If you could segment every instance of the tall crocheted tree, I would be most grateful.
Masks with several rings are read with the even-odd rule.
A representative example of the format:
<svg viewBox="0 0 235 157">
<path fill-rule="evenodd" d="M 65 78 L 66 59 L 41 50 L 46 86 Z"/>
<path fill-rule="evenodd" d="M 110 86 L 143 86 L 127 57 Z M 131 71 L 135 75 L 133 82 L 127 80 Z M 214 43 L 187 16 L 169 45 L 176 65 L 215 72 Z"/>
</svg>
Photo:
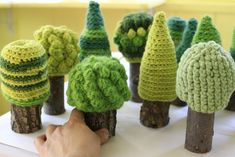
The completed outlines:
<svg viewBox="0 0 235 157">
<path fill-rule="evenodd" d="M 121 22 L 118 23 L 118 26 L 115 32 L 114 38 L 114 42 L 118 45 L 119 50 L 130 64 L 130 70 L 129 83 L 132 94 L 132 101 L 138 102 L 142 102 L 143 100 L 139 97 L 138 93 L 139 71 L 140 64 L 144 51 L 147 39 L 148 34 L 152 23 L 153 17 L 150 15 L 144 12 L 137 12 L 135 13 L 131 13 L 127 15 L 123 18 Z"/>
<path fill-rule="evenodd" d="M 78 61 L 78 54 L 79 50 L 78 43 L 78 38 L 76 33 L 64 26 L 57 27 L 48 25 L 42 27 L 34 33 L 34 38 L 41 43 L 46 51 L 48 58 L 48 65 L 50 85 L 51 86 L 50 90 L 51 94 L 49 98 L 46 102 L 44 106 L 44 110 L 46 114 L 52 115 L 56 115 L 61 114 L 65 112 L 64 103 L 64 77 L 70 70 Z"/>
<path fill-rule="evenodd" d="M 187 122 L 186 139 L 185 144 L 185 148 L 192 152 L 201 153 L 205 153 L 210 151 L 212 143 L 214 119 L 214 113 L 224 109 L 228 103 L 230 97 L 235 88 L 235 64 L 232 58 L 229 53 L 224 50 L 221 46 L 213 41 L 205 43 L 199 43 L 194 45 L 190 48 L 186 50 L 180 61 L 177 73 L 177 94 L 181 100 L 183 100 L 187 102 L 189 106 Z"/>
<path fill-rule="evenodd" d="M 80 39 L 80 43 L 81 51 L 79 57 L 81 62 L 84 58 L 85 58 L 91 55 L 110 56 L 111 56 L 111 52 L 108 38 L 107 34 L 105 30 L 103 18 L 101 14 L 101 13 L 98 2 L 90 1 L 86 19 L 86 26 L 85 28 L 81 34 Z"/>
<path fill-rule="evenodd" d="M 168 27 L 170 32 L 170 34 L 175 46 L 175 50 L 176 49 L 182 40 L 183 33 L 186 26 L 186 21 L 180 17 L 174 16 L 173 16 L 169 18 L 167 22 Z"/>
<path fill-rule="evenodd" d="M 201 20 L 198 27 L 193 39 L 192 44 L 192 45 L 202 42 L 214 41 L 219 44 L 221 45 L 221 39 L 220 34 L 216 28 L 216 27 L 212 22 L 212 18 L 209 16 L 204 16 Z"/>
<path fill-rule="evenodd" d="M 67 92 L 68 100 L 68 104 L 75 107 L 81 111 L 85 112 L 85 120 L 88 126 L 93 130 L 97 130 L 101 128 L 106 128 L 109 130 L 110 136 L 115 136 L 116 118 L 116 110 L 122 106 L 125 101 L 129 100 L 131 95 L 126 82 L 127 78 L 124 67 L 121 65 L 117 59 L 112 58 L 104 56 L 90 56 L 74 67 L 69 74 L 69 83 Z"/>
<path fill-rule="evenodd" d="M 144 54 L 142 60 L 140 68 L 140 79 L 138 88 L 140 97 L 144 99 L 144 102 L 141 108 L 140 115 L 140 120 L 142 124 L 146 126 L 155 128 L 162 127 L 168 124 L 169 120 L 169 110 L 170 102 L 176 98 L 175 84 L 176 86 L 176 71 L 177 67 L 175 51 L 174 44 L 172 40 L 167 27 L 165 14 L 164 12 L 160 12 L 155 14 L 152 26 L 150 30 Z"/>
<path fill-rule="evenodd" d="M 29 133 L 34 132 L 41 129 L 41 108 L 43 103 L 49 96 L 49 87 L 47 65 L 47 56 L 44 49 L 38 42 L 31 40 L 18 40 L 7 45 L 3 48 L 0 54 L 0 71 L 1 87 L 2 93 L 5 98 L 11 105 L 11 124 L 12 130 L 18 133 Z"/>
</svg>

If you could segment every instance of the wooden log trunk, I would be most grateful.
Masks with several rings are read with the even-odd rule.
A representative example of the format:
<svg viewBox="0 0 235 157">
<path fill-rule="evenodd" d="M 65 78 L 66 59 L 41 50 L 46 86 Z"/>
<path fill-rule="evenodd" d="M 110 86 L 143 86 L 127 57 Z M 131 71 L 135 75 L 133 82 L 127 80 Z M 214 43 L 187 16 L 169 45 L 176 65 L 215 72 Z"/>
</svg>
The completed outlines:
<svg viewBox="0 0 235 157">
<path fill-rule="evenodd" d="M 48 100 L 45 103 L 44 108 L 44 112 L 49 115 L 57 115 L 61 114 L 65 112 L 64 101 L 64 76 L 55 76 L 53 77 L 49 77 L 50 85 L 50 93 L 51 93 Z"/>
<path fill-rule="evenodd" d="M 141 124 L 142 124 L 147 127 L 156 128 L 160 128 L 166 126 L 169 122 L 169 112 L 170 102 L 166 102 L 152 101 L 148 101 L 144 100 L 143 104 L 141 107 L 140 116 L 140 120 Z"/>
<path fill-rule="evenodd" d="M 11 127 L 14 132 L 19 133 L 24 133 L 26 134 L 35 132 L 41 129 L 42 125 L 41 120 L 41 112 L 42 104 L 40 105 L 36 105 L 29 107 L 23 107 L 12 104 L 10 109 L 11 111 Z"/>
<path fill-rule="evenodd" d="M 138 87 L 139 77 L 139 73 L 140 63 L 130 63 L 129 83 L 132 95 L 132 96 L 131 100 L 135 102 L 143 102 L 143 99 L 141 99 L 138 93 Z"/>
<path fill-rule="evenodd" d="M 187 105 L 187 103 L 181 100 L 177 97 L 174 101 L 173 100 L 171 104 L 179 107 L 183 107 Z"/>
<path fill-rule="evenodd" d="M 116 110 L 111 110 L 113 111 L 109 111 L 101 113 L 89 113 L 91 112 L 84 113 L 85 121 L 87 125 L 88 125 L 91 130 L 96 131 L 102 128 L 107 128 L 109 132 L 109 137 L 115 136 L 116 122 L 117 124 L 116 115 Z"/>
<path fill-rule="evenodd" d="M 226 106 L 226 110 L 233 111 L 235 111 L 235 92 L 233 92 L 231 96 L 227 107 Z"/>
<path fill-rule="evenodd" d="M 190 151 L 196 153 L 206 153 L 210 151 L 212 146 L 212 140 L 214 132 L 213 130 L 214 124 L 214 112 L 213 114 L 201 113 L 194 111 L 189 108 L 188 111 L 187 124 L 186 133 L 185 148 Z"/>
</svg>

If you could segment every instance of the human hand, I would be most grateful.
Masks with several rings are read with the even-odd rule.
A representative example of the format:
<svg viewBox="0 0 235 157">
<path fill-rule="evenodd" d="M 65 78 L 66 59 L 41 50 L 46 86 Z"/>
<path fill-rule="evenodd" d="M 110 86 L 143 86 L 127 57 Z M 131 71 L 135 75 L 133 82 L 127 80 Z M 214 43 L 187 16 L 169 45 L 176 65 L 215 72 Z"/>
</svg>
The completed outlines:
<svg viewBox="0 0 235 157">
<path fill-rule="evenodd" d="M 101 129 L 95 132 L 95 133 L 88 128 L 85 123 L 83 113 L 74 108 L 71 114 L 68 122 L 61 126 L 49 125 L 46 131 L 45 135 L 38 136 L 35 140 L 35 144 L 36 148 L 39 153 L 40 157 L 101 157 L 101 144 L 104 144 L 109 139 L 109 134 L 107 129 Z"/>
</svg>

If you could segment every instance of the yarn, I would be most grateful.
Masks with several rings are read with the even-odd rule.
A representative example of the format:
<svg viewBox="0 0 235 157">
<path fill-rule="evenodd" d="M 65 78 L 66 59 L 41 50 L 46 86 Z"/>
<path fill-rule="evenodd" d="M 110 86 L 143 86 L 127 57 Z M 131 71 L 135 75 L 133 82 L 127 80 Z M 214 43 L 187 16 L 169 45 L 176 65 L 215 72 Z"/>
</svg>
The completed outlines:
<svg viewBox="0 0 235 157">
<path fill-rule="evenodd" d="M 221 46 L 213 41 L 205 43 L 199 43 L 194 45 L 190 48 L 186 50 L 182 57 L 180 62 L 177 73 L 177 94 L 180 99 L 187 102 L 191 109 L 198 112 L 207 113 L 213 113 L 217 111 L 223 110 L 227 105 L 230 97 L 235 88 L 235 64 L 230 54 L 225 51 Z"/>
<path fill-rule="evenodd" d="M 166 102 L 173 101 L 176 97 L 176 93 L 175 89 L 176 83 L 176 71 L 177 67 L 175 50 L 173 41 L 172 40 L 167 27 L 165 14 L 164 12 L 160 12 L 155 14 L 152 26 L 149 33 L 147 42 L 144 54 L 141 62 L 140 71 L 140 77 L 138 89 L 140 97 L 146 100 L 153 101 L 159 101 Z"/>
<path fill-rule="evenodd" d="M 167 23 L 171 37 L 174 43 L 175 47 L 176 49 L 180 43 L 182 39 L 183 33 L 186 26 L 186 21 L 180 17 L 174 16 L 173 16 L 169 18 L 167 22 Z"/>
<path fill-rule="evenodd" d="M 232 41 L 230 51 L 231 55 L 235 61 L 235 29 L 234 27 L 233 32 Z"/>
<path fill-rule="evenodd" d="M 0 54 L 0 68 L 1 88 L 3 95 L 6 99 L 8 101 L 12 104 L 20 106 L 27 106 L 38 105 L 48 99 L 49 95 L 49 87 L 47 65 L 47 56 L 44 49 L 41 44 L 33 40 L 18 40 L 7 45 L 3 48 Z"/>
<path fill-rule="evenodd" d="M 215 41 L 217 43 L 221 45 L 221 39 L 220 34 L 216 28 L 216 27 L 212 22 L 212 18 L 209 16 L 204 16 L 201 20 L 198 27 L 193 39 L 192 44 L 193 45 L 198 43 L 201 42 Z"/>
<path fill-rule="evenodd" d="M 40 42 L 46 51 L 48 58 L 48 67 L 49 75 L 52 76 L 62 76 L 68 73 L 73 66 L 78 62 L 78 54 L 79 50 L 78 43 L 78 38 L 76 34 L 71 30 L 64 26 L 56 27 L 49 25 L 47 25 L 42 27 L 34 33 L 34 38 L 39 42 Z"/>
<path fill-rule="evenodd" d="M 144 12 L 134 12 L 136 13 L 131 13 L 127 15 L 119 22 L 114 35 L 114 43 L 118 45 L 118 48 L 128 62 L 133 63 L 140 63 L 142 58 L 146 43 L 148 34 L 152 23 L 153 17 L 150 15 Z"/>
<path fill-rule="evenodd" d="M 125 70 L 123 66 L 117 59 L 104 56 L 90 56 L 85 59 L 74 67 L 69 74 L 69 82 L 67 91 L 68 103 L 69 105 L 74 106 L 80 110 L 87 112 L 105 112 L 109 110 L 119 109 L 123 105 L 124 101 L 128 101 L 131 95 L 126 82 L 127 78 Z"/>
<path fill-rule="evenodd" d="M 180 61 L 180 59 L 183 54 L 187 48 L 191 47 L 191 43 L 195 34 L 197 28 L 197 24 L 198 24 L 196 19 L 194 18 L 192 18 L 188 20 L 186 27 L 184 31 L 181 43 L 179 45 L 176 50 L 176 53 L 177 63 L 181 62 Z"/>
<path fill-rule="evenodd" d="M 80 43 L 81 51 L 79 57 L 80 61 L 81 61 L 85 58 L 91 55 L 111 56 L 111 52 L 108 38 L 107 34 L 105 30 L 104 25 L 103 18 L 100 11 L 99 5 L 97 2 L 91 1 L 90 1 L 88 10 L 87 15 L 86 23 L 86 27 L 81 34 L 80 39 Z"/>
</svg>

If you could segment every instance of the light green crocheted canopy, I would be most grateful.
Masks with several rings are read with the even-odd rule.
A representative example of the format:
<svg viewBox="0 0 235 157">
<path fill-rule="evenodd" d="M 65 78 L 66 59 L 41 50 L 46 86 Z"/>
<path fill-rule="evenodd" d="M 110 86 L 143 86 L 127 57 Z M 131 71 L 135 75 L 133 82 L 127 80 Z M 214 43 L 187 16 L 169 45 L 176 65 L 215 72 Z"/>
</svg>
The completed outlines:
<svg viewBox="0 0 235 157">
<path fill-rule="evenodd" d="M 213 113 L 217 111 L 222 110 L 227 106 L 229 99 L 232 93 L 235 89 L 235 64 L 230 54 L 223 49 L 220 45 L 215 43 L 214 41 L 209 41 L 211 42 L 195 44 L 190 48 L 186 50 L 182 57 L 178 67 L 177 76 L 177 94 L 180 99 L 187 102 L 191 109 L 198 112 L 207 113 Z"/>
<path fill-rule="evenodd" d="M 160 12 L 155 15 L 152 26 L 149 33 L 147 42 L 144 54 L 142 60 L 140 70 L 140 77 L 139 84 L 138 88 L 139 94 L 143 99 L 151 101 L 159 101 L 168 102 L 174 100 L 176 97 L 176 88 L 175 90 L 176 82 L 176 68 L 177 70 L 176 55 L 174 45 L 168 30 L 166 23 L 166 18 L 164 12 Z"/>
</svg>

